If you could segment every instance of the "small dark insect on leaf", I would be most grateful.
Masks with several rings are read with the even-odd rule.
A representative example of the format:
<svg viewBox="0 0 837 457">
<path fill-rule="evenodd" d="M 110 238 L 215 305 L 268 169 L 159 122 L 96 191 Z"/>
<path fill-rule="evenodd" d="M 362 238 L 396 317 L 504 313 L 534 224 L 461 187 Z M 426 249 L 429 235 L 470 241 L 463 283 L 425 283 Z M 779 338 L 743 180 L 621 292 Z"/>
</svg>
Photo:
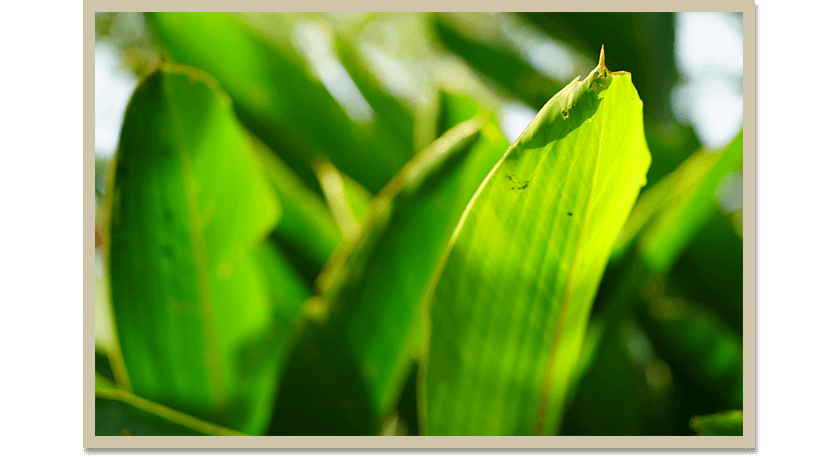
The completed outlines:
<svg viewBox="0 0 837 457">
<path fill-rule="evenodd" d="M 566 213 L 569 215 L 567 216 L 571 216 L 574 214 L 571 212 Z"/>
<path fill-rule="evenodd" d="M 520 190 L 524 189 L 528 186 L 529 182 L 528 180 L 526 181 L 520 182 L 515 179 L 513 175 L 509 175 L 508 172 L 505 176 L 510 180 L 512 181 L 513 185 L 512 190 Z"/>
</svg>

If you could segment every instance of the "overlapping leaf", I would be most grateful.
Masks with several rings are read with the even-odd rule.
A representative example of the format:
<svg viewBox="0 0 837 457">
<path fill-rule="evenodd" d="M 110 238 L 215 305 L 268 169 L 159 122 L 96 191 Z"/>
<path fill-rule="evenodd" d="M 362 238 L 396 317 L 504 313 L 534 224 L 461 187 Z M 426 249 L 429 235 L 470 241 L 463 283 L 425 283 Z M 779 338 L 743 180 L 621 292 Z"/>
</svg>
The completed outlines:
<svg viewBox="0 0 837 457">
<path fill-rule="evenodd" d="M 642 195 L 632 213 L 617 246 L 617 256 L 621 256 L 636 238 L 640 255 L 651 273 L 664 273 L 673 265 L 694 235 L 706 224 L 717 207 L 715 195 L 718 185 L 724 176 L 741 167 L 743 155 L 743 131 L 721 151 L 698 151 L 671 173 Z"/>
<path fill-rule="evenodd" d="M 147 17 L 156 37 L 174 60 L 200 68 L 216 77 L 235 102 L 235 108 L 244 123 L 313 188 L 318 187 L 311 165 L 311 159 L 324 153 L 333 164 L 373 192 L 378 191 L 413 154 L 412 142 L 404 140 L 387 119 L 387 113 L 376 113 L 369 122 L 355 122 L 316 77 L 302 56 L 287 46 L 275 46 L 269 34 L 264 34 L 238 17 L 220 13 L 149 13 Z M 265 25 L 278 29 L 285 35 L 290 36 L 295 32 L 282 29 L 285 23 Z M 329 40 L 324 34 L 319 40 Z"/>
<path fill-rule="evenodd" d="M 384 415 L 393 408 L 410 367 L 410 362 L 421 345 L 420 304 L 460 215 L 479 184 L 501 156 L 507 145 L 495 123 L 480 116 L 455 127 L 408 163 L 371 203 L 363 230 L 357 240 L 348 241 L 332 258 L 318 281 L 328 316 L 323 324 L 314 327 L 302 347 L 296 364 L 292 361 L 293 378 L 284 383 L 277 409 L 286 413 L 277 426 L 284 434 L 330 432 L 338 434 L 376 434 Z M 330 405 L 312 408 L 310 404 L 320 404 L 316 397 L 326 399 Z M 315 353 L 317 365 L 306 369 Z M 342 381 L 332 386 L 334 379 Z"/>
</svg>

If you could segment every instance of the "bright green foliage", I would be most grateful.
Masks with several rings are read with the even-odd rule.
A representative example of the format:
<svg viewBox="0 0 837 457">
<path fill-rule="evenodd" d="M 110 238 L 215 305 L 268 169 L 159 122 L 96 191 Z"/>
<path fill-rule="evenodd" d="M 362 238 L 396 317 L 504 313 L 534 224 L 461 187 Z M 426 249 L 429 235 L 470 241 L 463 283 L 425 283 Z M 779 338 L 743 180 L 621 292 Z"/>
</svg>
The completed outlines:
<svg viewBox="0 0 837 457">
<path fill-rule="evenodd" d="M 461 213 L 483 179 L 508 147 L 494 121 L 480 116 L 456 126 L 410 161 L 372 201 L 363 230 L 356 241 L 348 240 L 329 262 L 318 281 L 329 319 L 316 329 L 318 353 L 327 360 L 338 360 L 340 353 L 350 361 L 351 373 L 346 373 L 343 363 L 330 365 L 330 373 L 294 366 L 292 376 L 307 379 L 297 381 L 280 394 L 280 410 L 304 409 L 307 402 L 316 401 L 306 395 L 326 396 L 334 405 L 341 405 L 341 396 L 353 405 L 369 401 L 368 426 L 358 414 L 349 421 L 342 405 L 320 415 L 308 413 L 312 423 L 299 416 L 288 416 L 285 433 L 307 433 L 306 426 L 314 432 L 326 422 L 338 419 L 346 421 L 349 428 L 339 430 L 341 434 L 376 433 L 385 414 L 391 411 L 408 373 L 411 361 L 422 345 L 420 305 Z M 346 382 L 335 389 L 311 389 L 312 385 L 324 386 L 331 383 L 330 379 L 356 379 L 362 388 Z"/>
<path fill-rule="evenodd" d="M 117 157 L 96 157 L 97 255 L 106 260 L 96 283 L 96 433 L 146 435 L 682 435 L 718 432 L 721 419 L 695 415 L 740 409 L 743 403 L 742 212 L 735 205 L 742 165 L 743 133 L 719 152 L 701 149 L 693 128 L 672 116 L 671 89 L 678 79 L 673 46 L 674 14 L 341 13 L 97 13 L 97 56 L 118 48 L 122 65 L 141 77 L 123 122 Z M 634 73 L 608 72 L 603 64 L 557 91 L 603 42 L 611 52 L 611 65 Z"/>
<path fill-rule="evenodd" d="M 322 196 L 307 186 L 294 172 L 259 141 L 253 140 L 253 147 L 282 205 L 282 217 L 275 229 L 274 236 L 284 252 L 294 261 L 296 267 L 312 282 L 342 238 L 336 222 L 329 211 Z"/>
<path fill-rule="evenodd" d="M 244 19 L 221 13 L 148 13 L 148 21 L 160 42 L 175 61 L 200 68 L 213 75 L 234 100 L 236 109 L 244 124 L 258 136 L 314 189 L 317 185 L 311 165 L 317 154 L 325 154 L 333 164 L 373 192 L 378 191 L 414 153 L 412 137 L 405 138 L 382 114 L 365 123 L 354 121 L 306 67 L 304 57 L 290 48 L 277 46 L 269 36 L 259 33 L 258 27 L 248 24 Z M 294 30 L 285 30 L 288 37 L 294 34 Z"/>
<path fill-rule="evenodd" d="M 485 180 L 460 221 L 429 307 L 429 351 L 424 367 L 422 408 L 425 432 L 432 435 L 513 435 L 550 434 L 557 428 L 567 389 L 579 356 L 590 309 L 605 263 L 641 188 L 651 159 L 643 134 L 642 105 L 627 73 L 611 73 L 604 68 L 603 55 L 599 65 L 583 82 L 576 79 L 549 101 Z"/>
<path fill-rule="evenodd" d="M 638 240 L 640 255 L 652 273 L 666 272 L 678 258 L 691 239 L 710 218 L 717 208 L 716 191 L 720 182 L 727 174 L 741 168 L 743 155 L 743 131 L 722 151 L 698 151 L 672 172 L 650 189 L 639 199 L 625 228 L 617 249 L 620 255 L 641 231 Z"/>
<path fill-rule="evenodd" d="M 264 400 L 271 397 L 276 383 L 281 345 L 276 345 L 278 314 L 287 321 L 294 304 L 304 298 L 303 289 L 281 264 L 280 258 L 259 245 L 279 219 L 280 207 L 252 154 L 226 97 L 217 91 L 215 81 L 197 70 L 167 64 L 150 74 L 137 90 L 126 112 L 111 195 L 112 202 L 107 255 L 115 323 L 132 390 L 138 395 L 209 421 L 248 433 L 260 433 L 270 412 Z M 281 306 L 273 299 L 276 294 L 283 296 Z"/>
</svg>

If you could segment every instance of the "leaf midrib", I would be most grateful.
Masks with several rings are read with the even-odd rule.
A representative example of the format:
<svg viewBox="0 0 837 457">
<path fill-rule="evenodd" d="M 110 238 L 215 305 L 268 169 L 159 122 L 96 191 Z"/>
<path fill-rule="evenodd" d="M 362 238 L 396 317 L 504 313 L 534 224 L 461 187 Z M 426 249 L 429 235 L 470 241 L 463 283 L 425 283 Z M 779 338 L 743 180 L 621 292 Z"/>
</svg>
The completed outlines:
<svg viewBox="0 0 837 457">
<path fill-rule="evenodd" d="M 185 135 L 185 126 L 178 105 L 176 91 L 170 88 L 166 72 L 162 72 L 163 86 L 168 89 L 171 99 L 170 108 L 172 113 L 174 130 L 177 143 L 175 148 L 181 163 L 183 189 L 186 202 L 190 236 L 195 261 L 199 306 L 205 343 L 207 347 L 203 351 L 206 361 L 209 378 L 209 387 L 212 395 L 220 400 L 221 406 L 226 404 L 224 390 L 223 379 L 220 367 L 220 349 L 215 326 L 212 298 L 209 282 L 209 270 L 205 242 L 201 228 L 199 208 L 191 162 L 188 152 L 188 146 Z"/>
</svg>

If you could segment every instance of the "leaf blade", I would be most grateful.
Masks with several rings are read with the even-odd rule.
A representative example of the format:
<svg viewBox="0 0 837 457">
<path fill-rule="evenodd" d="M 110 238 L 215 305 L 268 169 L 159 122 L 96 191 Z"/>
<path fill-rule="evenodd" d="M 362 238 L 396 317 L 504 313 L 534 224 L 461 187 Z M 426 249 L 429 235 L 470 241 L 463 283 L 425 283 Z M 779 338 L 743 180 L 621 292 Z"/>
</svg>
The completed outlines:
<svg viewBox="0 0 837 457">
<path fill-rule="evenodd" d="M 113 308 L 118 338 L 132 387 L 136 394 L 206 420 L 249 431 L 260 428 L 265 419 L 250 414 L 258 409 L 252 398 L 254 390 L 270 395 L 258 381 L 241 377 L 239 345 L 254 338 L 260 338 L 271 322 L 271 302 L 252 252 L 275 225 L 280 215 L 279 203 L 250 154 L 244 136 L 224 95 L 217 91 L 217 83 L 199 70 L 166 63 L 148 76 L 135 93 L 126 113 L 111 192 L 112 200 L 106 247 Z M 276 368 L 268 368 L 256 378 L 273 378 Z"/>
<path fill-rule="evenodd" d="M 558 414 L 581 344 L 590 304 L 610 250 L 643 182 L 650 160 L 642 129 L 641 103 L 627 73 L 614 74 L 598 80 L 604 69 L 603 64 L 583 81 L 576 80 L 550 100 L 482 184 L 459 223 L 428 309 L 430 341 L 424 368 L 422 412 L 424 431 L 434 435 L 509 435 L 547 433 L 558 425 Z M 554 304 L 556 295 L 564 306 Z M 544 216 L 541 207 L 551 208 Z"/>
</svg>

